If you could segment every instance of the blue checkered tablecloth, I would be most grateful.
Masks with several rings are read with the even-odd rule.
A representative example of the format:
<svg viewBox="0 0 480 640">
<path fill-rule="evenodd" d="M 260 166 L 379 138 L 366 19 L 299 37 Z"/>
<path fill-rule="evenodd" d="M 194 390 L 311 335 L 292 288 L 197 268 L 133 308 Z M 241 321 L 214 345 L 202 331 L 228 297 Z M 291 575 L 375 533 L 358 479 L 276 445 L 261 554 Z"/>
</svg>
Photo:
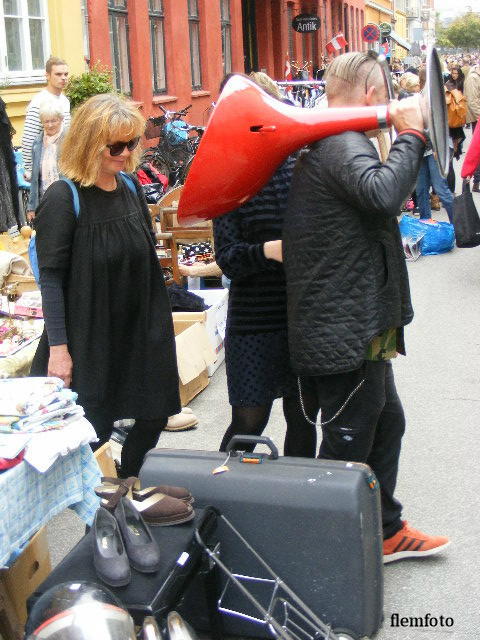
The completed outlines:
<svg viewBox="0 0 480 640">
<path fill-rule="evenodd" d="M 70 506 L 87 524 L 91 525 L 100 500 L 94 493 L 94 487 L 100 484 L 101 472 L 89 445 L 85 445 L 56 460 L 52 467 L 44 473 L 40 473 L 27 463 L 23 462 L 11 469 L 0 474 L 0 567 L 4 566 L 11 554 L 25 544 L 29 538 L 54 516 Z"/>
</svg>

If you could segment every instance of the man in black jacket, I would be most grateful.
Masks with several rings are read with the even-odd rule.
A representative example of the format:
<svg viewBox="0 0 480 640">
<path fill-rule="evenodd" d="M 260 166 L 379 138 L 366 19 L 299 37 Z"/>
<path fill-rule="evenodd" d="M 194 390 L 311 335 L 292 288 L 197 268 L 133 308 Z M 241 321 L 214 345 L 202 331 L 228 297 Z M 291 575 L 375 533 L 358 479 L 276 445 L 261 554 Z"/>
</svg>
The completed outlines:
<svg viewBox="0 0 480 640">
<path fill-rule="evenodd" d="M 323 439 L 318 457 L 368 463 L 380 481 L 385 562 L 411 557 L 433 555 L 450 544 L 448 538 L 428 536 L 410 527 L 401 517 L 402 506 L 394 496 L 402 437 L 406 426 L 403 409 L 395 388 L 391 358 L 404 352 L 403 327 L 413 319 L 407 272 L 397 220 L 401 205 L 414 185 L 425 148 L 424 123 L 417 97 L 391 103 L 390 116 L 398 134 L 384 165 L 365 133 L 350 132 L 328 137 L 315 143 L 297 166 L 292 183 L 283 234 L 284 260 L 287 283 L 289 345 L 292 363 L 304 389 L 315 390 L 322 413 Z M 336 58 L 328 68 L 326 90 L 330 107 L 386 105 L 387 96 L 381 67 L 370 53 L 348 53 Z"/>
</svg>

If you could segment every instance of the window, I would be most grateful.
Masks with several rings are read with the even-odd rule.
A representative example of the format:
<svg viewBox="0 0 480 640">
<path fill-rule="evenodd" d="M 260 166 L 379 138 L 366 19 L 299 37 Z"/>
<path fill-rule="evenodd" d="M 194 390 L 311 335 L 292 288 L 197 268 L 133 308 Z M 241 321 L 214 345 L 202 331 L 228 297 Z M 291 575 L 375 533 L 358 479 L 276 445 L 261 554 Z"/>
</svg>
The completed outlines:
<svg viewBox="0 0 480 640">
<path fill-rule="evenodd" d="M 164 17 L 163 0 L 149 0 L 149 12 L 152 68 L 152 80 L 153 92 L 157 94 L 166 92 L 166 72 L 165 49 L 164 24 Z"/>
<path fill-rule="evenodd" d="M 231 40 L 230 0 L 220 0 L 221 22 L 222 50 L 223 71 L 224 75 L 231 73 L 232 69 Z"/>
<path fill-rule="evenodd" d="M 127 0 L 108 0 L 110 41 L 113 69 L 113 82 L 116 89 L 127 94 L 131 92 L 131 83 L 128 36 L 128 23 Z"/>
<path fill-rule="evenodd" d="M 295 56 L 294 43 L 294 34 L 292 26 L 293 14 L 293 6 L 290 2 L 287 6 L 287 22 L 288 44 L 288 53 L 291 61 Z"/>
<path fill-rule="evenodd" d="M 44 65 L 48 55 L 47 45 L 49 38 L 47 20 L 46 0 L 2 0 L 0 7 L 0 70 L 3 76 L 13 83 L 43 80 L 45 73 Z"/>
<path fill-rule="evenodd" d="M 200 42 L 200 19 L 198 7 L 198 0 L 188 0 L 188 15 L 189 25 L 190 47 L 191 65 L 192 87 L 193 90 L 201 89 L 202 84 L 201 71 Z"/>
</svg>

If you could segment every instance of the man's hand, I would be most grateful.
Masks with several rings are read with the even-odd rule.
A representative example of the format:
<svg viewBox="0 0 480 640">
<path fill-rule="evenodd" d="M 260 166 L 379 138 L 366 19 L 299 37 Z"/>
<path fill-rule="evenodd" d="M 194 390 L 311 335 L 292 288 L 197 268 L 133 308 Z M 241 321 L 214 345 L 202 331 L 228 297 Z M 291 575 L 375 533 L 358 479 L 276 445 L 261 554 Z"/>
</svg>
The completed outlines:
<svg viewBox="0 0 480 640">
<path fill-rule="evenodd" d="M 389 111 L 390 119 L 397 132 L 407 129 L 414 129 L 423 132 L 425 128 L 424 119 L 422 113 L 420 101 L 420 95 L 416 95 L 404 99 L 400 101 L 396 100 L 392 101 L 389 106 Z"/>
<path fill-rule="evenodd" d="M 33 221 L 35 217 L 35 211 L 31 210 L 26 212 L 26 218 L 29 223 Z"/>
<path fill-rule="evenodd" d="M 48 376 L 58 377 L 64 381 L 65 387 L 70 387 L 72 376 L 72 365 L 73 365 L 71 357 L 68 351 L 68 345 L 57 345 L 50 347 L 50 355 L 48 365 Z"/>
<path fill-rule="evenodd" d="M 28 182 L 32 181 L 31 180 L 31 171 L 25 170 L 24 171 L 24 179 Z"/>
<path fill-rule="evenodd" d="M 264 254 L 267 259 L 271 259 L 279 262 L 283 262 L 282 251 L 282 240 L 274 240 L 272 241 L 268 241 L 264 243 Z"/>
</svg>

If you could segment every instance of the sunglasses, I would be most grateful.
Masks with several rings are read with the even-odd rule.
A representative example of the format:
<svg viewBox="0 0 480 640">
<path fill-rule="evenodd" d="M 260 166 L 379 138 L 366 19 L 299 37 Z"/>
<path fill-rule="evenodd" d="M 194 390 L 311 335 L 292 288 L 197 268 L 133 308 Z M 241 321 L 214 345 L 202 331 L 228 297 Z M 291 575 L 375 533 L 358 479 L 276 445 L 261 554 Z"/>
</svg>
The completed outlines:
<svg viewBox="0 0 480 640">
<path fill-rule="evenodd" d="M 133 151 L 138 145 L 140 137 L 138 136 L 126 142 L 121 141 L 105 145 L 110 151 L 110 156 L 118 156 L 124 151 L 125 147 L 130 151 Z"/>
</svg>

